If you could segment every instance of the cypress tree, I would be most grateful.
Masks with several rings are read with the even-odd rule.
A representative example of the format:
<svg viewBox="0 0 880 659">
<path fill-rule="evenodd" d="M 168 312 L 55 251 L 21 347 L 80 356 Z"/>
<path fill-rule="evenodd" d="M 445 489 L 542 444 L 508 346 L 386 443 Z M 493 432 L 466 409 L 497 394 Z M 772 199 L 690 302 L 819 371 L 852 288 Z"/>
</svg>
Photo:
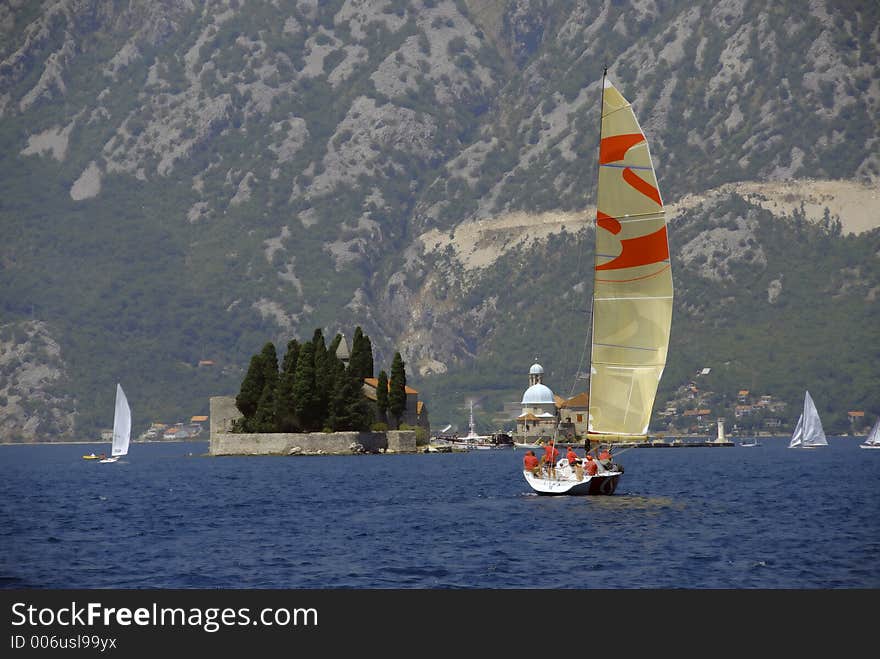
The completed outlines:
<svg viewBox="0 0 880 659">
<path fill-rule="evenodd" d="M 376 391 L 376 405 L 380 420 L 380 421 L 387 422 L 387 412 L 389 403 L 388 396 L 388 377 L 385 371 L 381 370 L 378 376 L 378 381 Z"/>
<path fill-rule="evenodd" d="M 251 429 L 254 432 L 276 432 L 276 392 L 278 384 L 278 364 L 275 346 L 272 342 L 266 342 L 260 356 L 263 373 L 263 386 Z"/>
<path fill-rule="evenodd" d="M 334 383 L 334 394 L 332 400 L 332 420 L 331 427 L 336 431 L 360 431 L 369 429 L 371 417 L 367 401 L 363 394 L 363 380 L 356 375 L 350 368 L 345 368 L 338 359 L 337 364 Z"/>
<path fill-rule="evenodd" d="M 306 342 L 300 349 L 294 381 L 293 389 L 294 411 L 302 430 L 309 431 L 314 430 L 320 426 L 321 419 L 319 415 L 315 393 L 314 347 L 311 342 Z"/>
<path fill-rule="evenodd" d="M 329 359 L 336 358 L 328 353 L 322 331 L 319 327 L 314 333 L 312 341 L 313 348 L 314 382 L 314 390 L 316 422 L 322 427 L 329 417 L 329 404 L 333 389 L 333 365 Z"/>
<path fill-rule="evenodd" d="M 354 369 L 354 373 L 362 378 L 373 378 L 374 369 L 371 343 L 369 339 L 363 332 L 360 326 L 356 327 L 352 342 L 351 353 L 349 364 Z"/>
<path fill-rule="evenodd" d="M 335 356 L 342 339 L 343 338 L 341 333 L 337 333 L 334 338 L 331 342 L 327 349 L 328 354 Z"/>
<path fill-rule="evenodd" d="M 358 431 L 368 430 L 372 419 L 369 406 L 363 392 L 363 379 L 349 369 L 345 369 L 344 378 L 345 384 L 342 390 L 342 396 L 345 402 L 348 425 L 348 429 Z"/>
<path fill-rule="evenodd" d="M 394 358 L 391 366 L 390 388 L 388 396 L 388 410 L 395 419 L 398 428 L 400 424 L 400 419 L 406 408 L 406 394 L 405 390 L 406 382 L 405 365 L 399 352 L 395 352 Z"/>
<path fill-rule="evenodd" d="M 243 415 L 246 425 L 249 420 L 253 418 L 258 406 L 264 383 L 264 372 L 261 354 L 254 354 L 251 359 L 245 378 L 242 382 L 239 394 L 236 397 L 236 406 Z"/>
<path fill-rule="evenodd" d="M 341 360 L 333 359 L 331 361 L 334 371 L 333 384 L 334 382 L 333 391 L 330 399 L 328 424 L 334 431 L 349 430 L 348 407 L 346 397 L 347 392 L 346 387 L 346 370 Z"/>
<path fill-rule="evenodd" d="M 368 336 L 365 333 L 362 340 L 364 347 L 363 351 L 365 355 L 364 360 L 364 366 L 362 370 L 362 377 L 367 378 L 372 378 L 374 375 L 374 362 L 371 342 Z"/>
<path fill-rule="evenodd" d="M 295 409 L 293 392 L 300 345 L 297 340 L 294 339 L 288 342 L 287 349 L 283 360 L 278 382 L 278 387 L 276 395 L 276 423 L 279 432 L 295 432 L 299 430 Z"/>
<path fill-rule="evenodd" d="M 359 325 L 355 330 L 352 340 L 351 351 L 349 362 L 349 368 L 356 374 L 362 374 L 364 369 L 362 365 L 363 361 L 363 343 L 362 339 L 363 335 L 361 327 Z M 363 375 L 361 377 L 367 377 L 369 376 Z"/>
<path fill-rule="evenodd" d="M 293 339 L 288 342 L 284 359 L 283 358 L 281 370 L 283 372 L 295 372 L 299 354 L 300 348 L 301 347 L 299 343 L 296 339 Z"/>
<path fill-rule="evenodd" d="M 274 382 L 267 382 L 265 386 L 259 402 L 257 410 L 253 418 L 249 431 L 256 432 L 268 433 L 277 431 L 276 412 L 276 398 L 277 376 Z"/>
<path fill-rule="evenodd" d="M 264 386 L 269 380 L 274 378 L 277 379 L 278 373 L 278 363 L 276 350 L 274 344 L 271 342 L 267 342 L 264 346 L 261 352 L 261 356 L 263 365 L 264 377 Z"/>
</svg>

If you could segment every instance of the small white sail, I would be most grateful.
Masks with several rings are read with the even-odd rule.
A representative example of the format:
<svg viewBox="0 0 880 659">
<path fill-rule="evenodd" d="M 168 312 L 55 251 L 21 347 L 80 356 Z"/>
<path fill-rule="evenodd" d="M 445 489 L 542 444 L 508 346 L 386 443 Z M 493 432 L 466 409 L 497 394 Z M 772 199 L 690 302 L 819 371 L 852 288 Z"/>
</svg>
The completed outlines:
<svg viewBox="0 0 880 659">
<path fill-rule="evenodd" d="M 792 436 L 790 443 L 789 448 L 797 448 L 802 445 L 803 437 L 803 427 L 804 417 L 803 412 L 799 418 Z"/>
<path fill-rule="evenodd" d="M 129 447 L 131 428 L 131 413 L 127 398 L 121 386 L 117 384 L 113 434 L 112 447 L 112 457 L 120 457 L 127 454 Z"/>
<path fill-rule="evenodd" d="M 808 391 L 805 394 L 804 409 L 798 422 L 789 447 L 792 448 L 810 448 L 823 446 L 827 446 L 828 444 L 817 409 Z"/>
<path fill-rule="evenodd" d="M 880 416 L 874 424 L 865 441 L 865 442 L 860 445 L 863 448 L 876 448 L 880 449 Z"/>
</svg>

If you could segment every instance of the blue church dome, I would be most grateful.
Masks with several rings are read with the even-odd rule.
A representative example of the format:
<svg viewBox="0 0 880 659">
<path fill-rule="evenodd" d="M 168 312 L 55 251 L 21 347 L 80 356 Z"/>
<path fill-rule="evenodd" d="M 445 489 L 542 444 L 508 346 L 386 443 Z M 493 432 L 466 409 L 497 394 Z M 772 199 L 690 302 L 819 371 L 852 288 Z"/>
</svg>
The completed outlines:
<svg viewBox="0 0 880 659">
<path fill-rule="evenodd" d="M 542 384 L 534 384 L 525 391 L 521 403 L 523 405 L 548 404 L 555 404 L 553 393 L 548 387 Z"/>
</svg>

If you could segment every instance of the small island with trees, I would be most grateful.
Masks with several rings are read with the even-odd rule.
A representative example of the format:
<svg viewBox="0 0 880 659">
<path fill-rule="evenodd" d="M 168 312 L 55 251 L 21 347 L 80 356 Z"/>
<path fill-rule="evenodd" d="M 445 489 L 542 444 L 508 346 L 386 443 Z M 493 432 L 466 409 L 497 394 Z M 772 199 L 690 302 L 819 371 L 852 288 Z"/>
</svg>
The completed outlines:
<svg viewBox="0 0 880 659">
<path fill-rule="evenodd" d="M 337 333 L 328 346 L 320 328 L 315 330 L 311 340 L 301 343 L 295 339 L 289 341 L 280 364 L 275 346 L 270 340 L 251 360 L 237 396 L 211 397 L 211 455 L 372 453 L 381 452 L 412 452 L 428 441 L 427 411 L 417 392 L 406 385 L 405 364 L 399 352 L 395 352 L 389 375 L 383 369 L 375 379 L 372 343 L 359 325 L 355 330 L 350 351 L 343 334 Z"/>
</svg>

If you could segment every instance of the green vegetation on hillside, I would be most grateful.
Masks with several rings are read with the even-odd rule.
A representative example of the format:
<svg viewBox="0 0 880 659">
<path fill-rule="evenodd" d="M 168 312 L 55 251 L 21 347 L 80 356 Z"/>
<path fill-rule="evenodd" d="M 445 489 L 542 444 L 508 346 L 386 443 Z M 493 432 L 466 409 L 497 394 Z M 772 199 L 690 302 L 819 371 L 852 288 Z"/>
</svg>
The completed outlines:
<svg viewBox="0 0 880 659">
<path fill-rule="evenodd" d="M 519 400 L 533 358 L 543 362 L 551 388 L 563 396 L 582 389 L 583 345 L 589 323 L 591 232 L 568 232 L 507 252 L 489 268 L 467 272 L 451 254 L 422 251 L 419 238 L 428 230 L 451 232 L 464 222 L 514 211 L 582 210 L 594 203 L 599 87 L 603 64 L 634 106 L 648 137 L 666 201 L 728 182 L 796 177 L 876 179 L 877 3 L 849 0 L 808 7 L 794 0 L 771 3 L 647 3 L 554 0 L 538 3 L 415 2 L 362 3 L 277 1 L 204 7 L 185 3 L 108 3 L 99 13 L 45 12 L 41 3 L 24 2 L 0 26 L 0 326 L 43 320 L 61 349 L 67 414 L 76 411 L 76 439 L 91 439 L 112 422 L 114 384 L 121 381 L 131 401 L 135 428 L 207 413 L 209 396 L 236 392 L 258 347 L 296 340 L 300 357 L 315 326 L 332 337 L 341 325 L 362 324 L 378 341 L 369 348 L 389 364 L 397 350 L 412 363 L 423 356 L 449 368 L 443 376 L 408 375 L 438 422 L 463 423 L 466 399 L 478 397 L 477 422 L 486 429 L 503 404 Z M 799 216 L 783 222 L 745 200 L 729 199 L 716 208 L 694 209 L 672 226 L 676 302 L 670 358 L 658 398 L 659 406 L 698 369 L 710 365 L 719 408 L 729 411 L 734 391 L 745 386 L 785 398 L 788 420 L 808 387 L 832 429 L 843 429 L 850 408 L 880 415 L 876 349 L 878 232 L 842 236 L 832 218 L 815 228 Z M 748 244 L 688 254 L 675 251 L 706 231 L 737 227 Z M 70 190 L 92 163 L 101 176 L 95 196 L 74 201 Z M 280 368 L 275 401 L 293 398 L 297 364 Z M 421 304 L 428 280 L 445 273 L 430 295 L 444 307 Z M 50 419 L 49 405 L 30 400 L 27 409 Z M 317 387 L 330 405 L 329 370 Z M 276 410 L 275 423 L 296 423 Z"/>
</svg>

